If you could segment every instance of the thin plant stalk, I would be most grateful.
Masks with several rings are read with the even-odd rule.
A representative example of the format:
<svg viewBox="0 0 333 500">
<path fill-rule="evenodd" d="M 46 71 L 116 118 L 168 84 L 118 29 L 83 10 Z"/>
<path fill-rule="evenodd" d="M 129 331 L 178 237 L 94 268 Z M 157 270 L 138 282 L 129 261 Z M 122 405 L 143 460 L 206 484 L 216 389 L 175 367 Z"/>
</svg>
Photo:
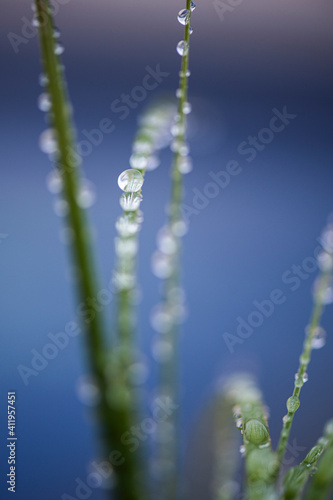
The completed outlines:
<svg viewBox="0 0 333 500">
<path fill-rule="evenodd" d="M 333 422 L 331 421 L 326 425 L 323 436 L 318 440 L 316 444 L 307 454 L 303 461 L 299 465 L 289 469 L 285 476 L 284 481 L 283 493 L 280 500 L 300 500 L 306 482 L 312 473 L 317 474 L 316 467 L 319 459 L 333 443 Z"/>
<path fill-rule="evenodd" d="M 175 304 L 170 304 L 170 298 L 175 290 L 179 290 L 180 276 L 181 237 L 174 229 L 177 224 L 182 224 L 182 216 L 181 207 L 183 196 L 183 175 L 178 167 L 182 157 L 180 146 L 185 145 L 187 117 L 183 107 L 187 101 L 188 88 L 191 6 L 191 0 L 186 0 L 186 9 L 189 13 L 189 18 L 184 30 L 184 40 L 186 48 L 182 58 L 178 94 L 177 124 L 179 132 L 175 134 L 173 151 L 174 152 L 171 175 L 172 180 L 168 222 L 167 225 L 169 233 L 173 235 L 175 244 L 175 251 L 171 257 L 171 274 L 165 279 L 162 301 L 166 309 L 172 309 Z M 179 483 L 179 472 L 180 468 L 177 450 L 178 446 L 178 412 L 179 402 L 178 392 L 179 388 L 177 367 L 178 363 L 178 341 L 179 329 L 177 321 L 173 321 L 164 336 L 165 340 L 171 346 L 172 352 L 170 359 L 162 363 L 160 369 L 160 392 L 172 400 L 175 409 L 170 416 L 169 424 L 171 429 L 168 433 L 167 442 L 159 447 L 159 456 L 158 460 L 160 469 L 161 479 L 158 493 L 161 499 L 174 500 L 180 496 Z M 163 423 L 158 430 L 160 435 L 166 434 Z M 166 438 L 162 438 L 163 444 Z"/>
<path fill-rule="evenodd" d="M 294 389 L 292 395 L 287 402 L 287 407 L 288 411 L 283 420 L 283 427 L 281 433 L 277 451 L 280 465 L 283 463 L 283 458 L 285 454 L 287 444 L 294 416 L 300 404 L 299 398 L 302 386 L 307 379 L 306 371 L 309 364 L 313 347 L 313 342 L 317 328 L 319 327 L 325 304 L 325 293 L 329 288 L 332 277 L 332 271 L 330 269 L 321 273 L 316 290 L 314 293 L 314 304 L 309 326 L 306 333 L 299 365 L 298 372 L 295 377 Z"/>
<path fill-rule="evenodd" d="M 54 29 L 50 6 L 48 0 L 35 0 L 37 18 L 44 69 L 48 84 L 48 91 L 51 103 L 51 117 L 58 147 L 57 167 L 61 176 L 63 185 L 63 195 L 68 204 L 68 212 L 67 221 L 73 232 L 73 237 L 71 248 L 72 258 L 77 270 L 78 291 L 83 304 L 92 299 L 96 299 L 99 289 L 96 279 L 96 273 L 91 251 L 91 239 L 87 221 L 85 214 L 78 202 L 80 190 L 80 175 L 74 147 L 74 135 L 69 102 L 66 90 L 64 75 L 56 50 L 56 43 L 54 37 Z M 100 392 L 100 402 L 97 408 L 104 448 L 112 463 L 114 459 L 113 450 L 119 449 L 121 436 L 129 429 L 130 422 L 127 410 L 120 407 L 118 411 L 111 411 L 108 400 L 109 396 L 109 388 L 107 378 L 105 374 L 108 364 L 105 341 L 105 330 L 102 312 L 97 310 L 92 314 L 89 323 L 82 320 L 86 333 L 86 341 L 92 373 Z M 116 489 L 121 500 L 144 500 L 138 477 L 138 469 L 134 453 L 129 453 L 128 448 L 123 446 L 117 457 L 118 462 L 115 471 L 117 479 Z"/>
</svg>

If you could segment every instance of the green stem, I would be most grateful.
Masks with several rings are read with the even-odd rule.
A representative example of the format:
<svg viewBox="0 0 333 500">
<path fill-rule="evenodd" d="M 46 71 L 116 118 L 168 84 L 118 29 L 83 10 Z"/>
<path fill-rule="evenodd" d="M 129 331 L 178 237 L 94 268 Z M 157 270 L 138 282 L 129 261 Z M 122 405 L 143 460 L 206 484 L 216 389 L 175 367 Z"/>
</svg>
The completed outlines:
<svg viewBox="0 0 333 500">
<path fill-rule="evenodd" d="M 328 288 L 331 278 L 331 272 L 326 272 L 321 274 L 319 279 L 318 288 L 315 294 L 314 305 L 308 330 L 307 330 L 303 346 L 303 350 L 301 355 L 297 377 L 295 378 L 294 389 L 292 395 L 288 400 L 287 405 L 288 412 L 283 419 L 283 426 L 278 446 L 279 472 L 281 468 L 294 416 L 299 406 L 299 397 L 303 383 L 304 385 L 303 379 L 310 361 L 314 336 L 316 330 L 319 326 L 324 307 L 323 293 Z"/>
<path fill-rule="evenodd" d="M 167 445 L 161 446 L 159 450 L 159 456 L 162 478 L 158 493 L 160 498 L 171 500 L 179 499 L 179 473 L 180 469 L 177 450 L 178 438 L 178 411 L 175 409 L 170 416 L 169 422 L 172 428 Z M 160 392 L 173 401 L 174 406 L 179 407 L 178 384 L 178 375 L 177 371 L 178 361 L 178 342 L 179 328 L 177 322 L 173 322 L 168 331 L 164 336 L 165 340 L 172 346 L 172 354 L 169 360 L 162 363 L 160 370 Z M 187 48 L 182 58 L 179 86 L 178 117 L 179 132 L 174 139 L 179 144 L 184 144 L 186 137 L 186 115 L 184 111 L 184 105 L 187 101 L 188 85 L 189 51 L 191 11 L 191 0 L 186 0 L 186 8 L 189 12 L 189 22 L 185 25 L 184 40 Z M 183 197 L 183 176 L 178 167 L 182 157 L 179 149 L 175 147 L 171 175 L 172 181 L 168 225 L 170 234 L 174 234 L 173 228 L 181 219 L 181 205 Z M 174 290 L 179 288 L 180 280 L 181 237 L 175 235 L 176 250 L 171 257 L 171 274 L 165 281 L 163 293 L 163 303 L 168 310 L 170 304 L 170 298 Z M 166 464 L 167 470 L 163 471 L 164 464 Z"/>
<path fill-rule="evenodd" d="M 58 57 L 55 53 L 56 46 L 53 35 L 54 31 L 49 2 L 45 0 L 35 0 L 44 69 L 48 80 L 48 90 L 51 101 L 51 116 L 58 146 L 58 167 L 63 183 L 63 195 L 69 206 L 67 221 L 73 231 L 73 241 L 71 247 L 72 259 L 77 268 L 77 278 L 79 295 L 83 305 L 88 305 L 89 299 L 96 299 L 99 288 L 96 281 L 96 273 L 91 251 L 91 239 L 85 214 L 77 202 L 80 189 L 80 175 L 75 153 L 73 130 L 69 103 L 64 81 L 64 77 Z M 119 450 L 121 460 L 117 454 L 118 465 L 114 468 L 117 479 L 117 491 L 121 500 L 142 500 L 144 497 L 141 492 L 137 475 L 137 466 L 134 454 L 129 451 L 121 442 L 122 435 L 129 430 L 130 426 L 127 409 L 120 407 L 116 410 L 110 409 L 108 380 L 105 373 L 108 368 L 105 345 L 105 335 L 102 312 L 94 311 L 89 322 L 82 320 L 86 333 L 87 348 L 91 367 L 94 378 L 100 390 L 101 400 L 97 410 L 102 429 L 103 442 L 107 455 L 113 450 Z M 114 462 L 114 455 L 109 459 Z"/>
</svg>

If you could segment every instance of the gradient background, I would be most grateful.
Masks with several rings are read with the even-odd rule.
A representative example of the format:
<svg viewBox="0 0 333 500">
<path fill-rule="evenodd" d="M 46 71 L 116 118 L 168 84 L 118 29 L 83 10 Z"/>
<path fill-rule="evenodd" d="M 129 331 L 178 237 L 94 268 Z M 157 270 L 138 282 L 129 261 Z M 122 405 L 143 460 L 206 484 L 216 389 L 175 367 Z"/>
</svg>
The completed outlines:
<svg viewBox="0 0 333 500">
<path fill-rule="evenodd" d="M 194 188 L 203 190 L 211 170 L 220 171 L 231 158 L 239 161 L 243 172 L 200 213 L 190 218 L 190 232 L 185 238 L 183 278 L 188 298 L 189 316 L 181 335 L 183 453 L 190 476 L 191 499 L 210 498 L 205 492 L 207 439 L 192 438 L 219 379 L 238 369 L 249 369 L 257 376 L 271 411 L 271 435 L 276 443 L 292 383 L 311 306 L 311 288 L 316 272 L 294 292 L 281 283 L 281 274 L 313 254 L 320 232 L 333 208 L 332 131 L 332 3 L 328 0 L 244 0 L 222 19 L 212 1 L 198 1 L 192 20 L 190 98 L 193 105 L 190 127 L 190 139 L 195 169 L 186 179 L 186 204 L 191 205 Z M 75 338 L 26 388 L 17 371 L 17 364 L 30 365 L 32 348 L 40 351 L 47 341 L 47 333 L 61 331 L 74 316 L 74 303 L 70 280 L 67 249 L 59 240 L 61 222 L 52 209 L 53 196 L 46 190 L 45 179 L 52 166 L 38 148 L 37 138 L 45 127 L 44 118 L 36 105 L 40 67 L 37 36 L 20 46 L 16 55 L 7 38 L 8 32 L 21 33 L 24 17 L 31 19 L 30 1 L 6 0 L 2 3 L 1 26 L 1 196 L 0 233 L 9 235 L 1 240 L 1 322 L 2 326 L 0 422 L 1 434 L 0 452 L 1 470 L 7 473 L 5 442 L 7 390 L 17 390 L 17 500 L 59 500 L 64 492 L 74 496 L 75 477 L 87 477 L 87 465 L 96 455 L 95 429 L 88 411 L 78 400 L 75 388 L 79 376 L 87 372 L 81 335 Z M 174 49 L 183 32 L 175 17 L 184 2 L 140 0 L 72 0 L 60 7 L 56 19 L 65 47 L 64 62 L 80 140 L 83 129 L 92 130 L 105 116 L 114 120 L 116 128 L 84 161 L 85 174 L 97 187 L 98 199 L 91 212 L 95 224 L 102 283 L 108 283 L 114 259 L 113 243 L 115 218 L 119 215 L 117 177 L 126 167 L 138 116 L 150 99 L 143 102 L 123 121 L 109 109 L 112 102 L 141 82 L 147 65 L 171 73 L 149 99 L 161 92 L 175 92 L 181 60 Z M 155 248 L 155 236 L 164 219 L 164 207 L 168 196 L 170 155 L 166 151 L 162 166 L 148 176 L 145 184 L 143 209 L 145 221 L 141 235 L 139 271 L 143 294 L 140 312 L 140 341 L 152 370 L 146 388 L 150 393 L 154 389 L 156 368 L 151 358 L 150 345 L 153 333 L 149 323 L 149 312 L 158 299 L 158 281 L 150 272 L 150 257 Z M 325 421 L 333 415 L 332 386 L 332 308 L 328 306 L 322 323 L 328 332 L 327 346 L 314 354 L 292 436 L 299 446 L 310 447 L 320 434 Z M 281 288 L 288 299 L 231 355 L 223 339 L 223 332 L 235 332 L 237 315 L 246 318 L 253 309 L 252 301 L 266 299 L 274 288 Z M 273 108 L 285 107 L 298 117 L 249 163 L 237 153 L 238 144 L 268 125 Z M 11 498 L 1 474 L 0 498 Z M 104 498 L 102 492 L 94 489 L 91 499 Z"/>
</svg>

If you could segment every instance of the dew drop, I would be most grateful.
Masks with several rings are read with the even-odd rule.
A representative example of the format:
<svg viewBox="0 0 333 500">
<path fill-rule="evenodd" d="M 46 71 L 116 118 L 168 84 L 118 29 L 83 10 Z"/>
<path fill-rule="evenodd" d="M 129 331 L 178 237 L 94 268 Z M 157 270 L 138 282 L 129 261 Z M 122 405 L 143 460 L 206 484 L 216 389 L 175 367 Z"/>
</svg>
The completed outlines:
<svg viewBox="0 0 333 500">
<path fill-rule="evenodd" d="M 48 83 L 48 79 L 46 75 L 42 73 L 39 76 L 39 82 L 40 86 L 45 87 Z"/>
<path fill-rule="evenodd" d="M 139 231 L 139 224 L 135 221 L 130 220 L 128 216 L 122 216 L 117 220 L 116 224 L 116 228 L 120 236 L 125 237 L 131 236 L 135 234 Z"/>
<path fill-rule="evenodd" d="M 43 112 L 48 112 L 51 108 L 51 101 L 49 95 L 46 93 L 42 93 L 38 98 L 37 103 L 39 110 Z"/>
<path fill-rule="evenodd" d="M 189 23 L 190 19 L 190 11 L 186 9 L 181 9 L 183 10 L 179 11 L 177 18 L 179 22 L 183 25 L 187 25 Z"/>
<path fill-rule="evenodd" d="M 118 184 L 119 188 L 128 193 L 134 193 L 140 191 L 144 181 L 142 174 L 138 170 L 134 169 L 127 169 L 120 174 L 118 178 Z"/>
<path fill-rule="evenodd" d="M 318 259 L 318 264 L 320 268 L 323 272 L 328 272 L 332 271 L 333 267 L 333 260 L 331 255 L 325 251 L 322 251 L 318 256 L 317 261 Z"/>
<path fill-rule="evenodd" d="M 121 238 L 116 238 L 115 241 L 115 250 L 118 256 L 131 257 L 135 256 L 137 254 L 138 248 L 138 244 L 136 240 L 132 238 L 125 239 Z"/>
<path fill-rule="evenodd" d="M 142 196 L 137 193 L 123 193 L 120 199 L 120 205 L 125 212 L 132 212 L 138 210 L 139 206 L 142 201 Z"/>
<path fill-rule="evenodd" d="M 148 161 L 147 156 L 143 154 L 134 153 L 130 158 L 129 160 L 130 166 L 134 169 L 139 169 L 141 170 L 146 168 Z"/>
<path fill-rule="evenodd" d="M 46 181 L 47 187 L 50 192 L 54 194 L 57 194 L 61 192 L 62 188 L 62 181 L 60 173 L 56 170 L 52 170 L 48 175 Z"/>
<path fill-rule="evenodd" d="M 189 173 L 192 171 L 193 167 L 191 159 L 187 156 L 180 158 L 177 165 L 179 172 L 183 174 L 184 175 Z"/>
<path fill-rule="evenodd" d="M 177 221 L 176 221 L 172 224 L 171 229 L 174 235 L 178 237 L 183 237 L 188 231 L 188 227 L 187 223 L 183 220 L 179 220 Z"/>
<path fill-rule="evenodd" d="M 171 133 L 173 137 L 176 137 L 182 135 L 185 131 L 185 126 L 183 123 L 177 122 L 179 123 L 174 123 L 171 128 Z"/>
<path fill-rule="evenodd" d="M 37 29 L 40 25 L 40 23 L 37 17 L 35 17 L 33 18 L 31 23 L 33 27 L 37 27 Z"/>
<path fill-rule="evenodd" d="M 55 47 L 54 52 L 55 55 L 59 55 L 63 54 L 65 49 L 64 48 L 59 42 Z"/>
<path fill-rule="evenodd" d="M 192 109 L 192 105 L 188 102 L 184 102 L 182 110 L 185 115 L 186 113 L 186 115 L 191 113 Z"/>
<path fill-rule="evenodd" d="M 152 353 L 153 357 L 156 361 L 161 363 L 166 362 L 171 358 L 172 354 L 172 347 L 171 343 L 158 336 L 158 337 L 153 340 L 152 347 Z"/>
<path fill-rule="evenodd" d="M 186 70 L 185 74 L 182 70 L 179 73 L 179 75 L 182 79 L 185 75 L 185 77 L 189 77 L 191 74 L 190 70 Z"/>
<path fill-rule="evenodd" d="M 53 129 L 46 129 L 46 130 L 42 132 L 39 138 L 39 146 L 42 152 L 46 153 L 47 154 L 52 154 L 56 152 L 57 150 L 57 143 L 55 137 L 55 133 Z"/>
<path fill-rule="evenodd" d="M 191 0 L 190 9 L 192 11 L 194 11 L 196 7 L 196 4 L 192 1 Z"/>
<path fill-rule="evenodd" d="M 296 412 L 300 405 L 300 401 L 298 397 L 294 396 L 289 397 L 286 404 L 288 411 L 288 412 L 292 413 Z"/>
<path fill-rule="evenodd" d="M 133 150 L 135 153 L 146 154 L 146 155 L 151 153 L 153 149 L 153 146 L 151 141 L 147 140 L 139 139 L 140 140 L 136 140 L 133 145 Z"/>
<path fill-rule="evenodd" d="M 116 272 L 113 276 L 113 283 L 118 290 L 127 290 L 132 289 L 135 285 L 135 277 L 131 274 L 127 272 L 123 271 L 119 271 L 121 272 Z"/>
<path fill-rule="evenodd" d="M 177 248 L 177 242 L 174 236 L 170 230 L 167 226 L 160 229 L 157 235 L 157 245 L 160 251 L 165 254 L 170 255 L 176 252 Z"/>
<path fill-rule="evenodd" d="M 151 325 L 156 332 L 161 333 L 167 333 L 173 325 L 173 318 L 165 304 L 157 304 L 152 311 L 150 317 Z"/>
<path fill-rule="evenodd" d="M 241 445 L 239 449 L 240 453 L 242 456 L 245 455 L 245 451 L 246 451 L 245 445 Z"/>
<path fill-rule="evenodd" d="M 157 251 L 153 254 L 151 262 L 152 271 L 155 276 L 160 279 L 164 279 L 169 278 L 172 272 L 172 263 L 170 257 L 161 252 Z"/>
<path fill-rule="evenodd" d="M 323 347 L 325 345 L 326 341 L 326 331 L 321 327 L 316 327 L 313 333 L 312 344 L 312 348 L 315 349 L 319 349 Z"/>
<path fill-rule="evenodd" d="M 243 425 L 242 419 L 237 419 L 236 422 L 236 426 L 238 429 L 242 429 Z"/>
<path fill-rule="evenodd" d="M 308 374 L 306 373 L 304 373 L 302 379 L 304 384 L 305 383 L 308 381 Z"/>
<path fill-rule="evenodd" d="M 245 428 L 245 435 L 247 440 L 256 445 L 262 444 L 263 442 L 267 441 L 269 437 L 268 432 L 264 424 L 259 421 L 260 420 L 255 419 L 251 419 L 246 423 Z"/>
<path fill-rule="evenodd" d="M 59 29 L 58 28 L 54 28 L 53 33 L 53 37 L 56 39 L 60 38 L 61 34 Z"/>
<path fill-rule="evenodd" d="M 156 169 L 159 166 L 160 162 L 159 158 L 155 155 L 150 155 L 152 156 L 149 156 L 147 161 L 146 168 L 147 171 L 152 171 Z"/>
<path fill-rule="evenodd" d="M 191 35 L 193 32 L 193 28 L 191 25 L 189 28 L 189 34 Z"/>
<path fill-rule="evenodd" d="M 86 180 L 80 189 L 78 195 L 77 202 L 80 207 L 84 209 L 90 208 L 95 203 L 96 199 L 96 192 L 94 187 L 92 183 L 87 181 Z"/>
<path fill-rule="evenodd" d="M 181 40 L 182 41 L 178 42 L 176 49 L 179 55 L 184 56 L 188 54 L 189 45 L 187 41 Z"/>
<path fill-rule="evenodd" d="M 176 91 L 176 96 L 177 98 L 181 98 L 182 94 L 182 92 L 181 88 L 178 88 Z"/>
<path fill-rule="evenodd" d="M 92 407 L 97 405 L 100 401 L 101 397 L 99 389 L 96 383 L 88 376 L 83 376 L 79 378 L 79 379 L 76 385 L 77 396 L 81 402 L 85 405 Z"/>
</svg>

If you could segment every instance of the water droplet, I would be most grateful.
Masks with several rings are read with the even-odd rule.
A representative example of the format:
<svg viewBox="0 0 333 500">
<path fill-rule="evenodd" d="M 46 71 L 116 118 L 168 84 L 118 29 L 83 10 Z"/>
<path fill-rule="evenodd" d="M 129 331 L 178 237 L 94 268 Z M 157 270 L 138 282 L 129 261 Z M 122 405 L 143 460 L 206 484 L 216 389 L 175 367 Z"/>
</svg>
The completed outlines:
<svg viewBox="0 0 333 500">
<path fill-rule="evenodd" d="M 236 426 L 238 429 L 242 429 L 243 425 L 242 419 L 237 419 L 236 422 Z"/>
<path fill-rule="evenodd" d="M 173 268 L 172 267 L 172 262 L 170 258 L 171 257 L 161 252 L 157 251 L 154 253 L 152 257 L 151 263 L 152 271 L 155 276 L 160 279 L 165 279 L 169 277 L 170 277 Z"/>
<path fill-rule="evenodd" d="M 184 56 L 188 54 L 189 45 L 187 41 L 181 40 L 182 41 L 178 42 L 176 49 L 179 55 Z"/>
<path fill-rule="evenodd" d="M 123 191 L 131 193 L 140 191 L 144 181 L 142 174 L 138 170 L 134 169 L 127 169 L 120 174 L 118 178 L 118 185 Z"/>
<path fill-rule="evenodd" d="M 130 220 L 129 216 L 124 215 L 119 218 L 116 223 L 116 228 L 120 236 L 125 237 L 131 236 L 137 233 L 139 229 L 139 224 L 135 221 Z"/>
<path fill-rule="evenodd" d="M 150 155 L 152 156 L 149 156 L 147 161 L 146 168 L 147 171 L 152 171 L 156 169 L 159 166 L 160 162 L 159 158 L 155 155 Z"/>
<path fill-rule="evenodd" d="M 189 23 L 190 19 L 190 11 L 186 9 L 183 9 L 179 11 L 177 18 L 179 22 L 183 25 L 187 25 Z"/>
<path fill-rule="evenodd" d="M 193 167 L 191 159 L 187 156 L 180 158 L 177 165 L 179 172 L 183 174 L 184 175 L 189 173 L 192 171 Z"/>
<path fill-rule="evenodd" d="M 131 257 L 132 257 L 137 254 L 138 248 L 138 243 L 135 239 L 131 238 L 124 239 L 122 238 L 116 238 L 115 241 L 115 250 L 118 256 Z"/>
<path fill-rule="evenodd" d="M 42 73 L 39 76 L 39 82 L 40 86 L 45 87 L 48 83 L 48 79 L 46 75 Z"/>
<path fill-rule="evenodd" d="M 42 132 L 39 138 L 39 146 L 42 152 L 46 153 L 47 154 L 52 154 L 56 152 L 57 150 L 57 143 L 55 138 L 55 134 L 54 130 L 50 128 Z"/>
<path fill-rule="evenodd" d="M 46 181 L 47 187 L 50 192 L 54 194 L 57 194 L 61 192 L 62 188 L 62 180 L 59 171 L 55 170 L 52 170 L 48 175 Z"/>
<path fill-rule="evenodd" d="M 147 140 L 139 139 L 141 140 L 136 140 L 133 145 L 133 152 L 135 153 L 146 154 L 146 155 L 151 153 L 153 149 L 153 145 L 152 145 L 151 141 Z M 134 167 L 132 168 L 138 168 L 136 167 L 132 166 Z"/>
<path fill-rule="evenodd" d="M 328 272 L 332 271 L 333 267 L 333 260 L 332 255 L 331 255 L 325 251 L 324 251 L 320 253 L 317 258 L 320 269 L 324 272 Z"/>
<path fill-rule="evenodd" d="M 189 28 L 189 34 L 191 35 L 193 32 L 193 28 L 191 25 Z"/>
<path fill-rule="evenodd" d="M 245 445 L 241 445 L 239 449 L 240 453 L 242 456 L 245 455 L 245 451 L 246 451 Z"/>
<path fill-rule="evenodd" d="M 182 79 L 185 75 L 185 77 L 189 77 L 191 75 L 191 71 L 190 70 L 186 70 L 185 74 L 182 70 L 179 73 L 179 75 Z"/>
<path fill-rule="evenodd" d="M 142 385 L 147 380 L 149 371 L 148 368 L 147 364 L 142 362 L 136 362 L 131 365 L 128 369 L 129 377 L 132 384 L 138 386 L 138 385 Z"/>
<path fill-rule="evenodd" d="M 174 235 L 178 237 L 183 237 L 188 231 L 188 226 L 186 222 L 182 220 L 177 220 L 179 221 L 176 221 L 172 224 L 171 229 Z"/>
<path fill-rule="evenodd" d="M 64 48 L 59 42 L 55 47 L 54 51 L 55 55 L 59 55 L 63 54 L 65 49 Z"/>
<path fill-rule="evenodd" d="M 305 383 L 308 381 L 308 374 L 306 373 L 304 373 L 302 379 L 304 384 Z"/>
<path fill-rule="evenodd" d="M 40 23 L 37 17 L 35 17 L 33 18 L 31 23 L 33 27 L 39 27 L 40 25 Z"/>
<path fill-rule="evenodd" d="M 179 87 L 176 91 L 176 96 L 177 98 L 181 98 L 182 94 L 182 91 Z"/>
<path fill-rule="evenodd" d="M 39 109 L 43 112 L 48 112 L 51 108 L 51 101 L 49 96 L 47 93 L 43 93 L 38 97 L 37 104 Z"/>
<path fill-rule="evenodd" d="M 146 168 L 148 160 L 146 155 L 136 153 L 132 155 L 131 156 L 129 160 L 130 165 L 133 169 L 137 169 L 141 170 Z"/>
<path fill-rule="evenodd" d="M 296 412 L 300 405 L 300 401 L 298 397 L 294 396 L 290 396 L 292 397 L 289 397 L 286 404 L 288 411 L 288 412 L 292 413 Z"/>
<path fill-rule="evenodd" d="M 123 271 L 119 272 L 114 273 L 113 278 L 113 283 L 118 290 L 127 290 L 132 289 L 135 285 L 135 277 L 131 274 L 127 272 Z"/>
<path fill-rule="evenodd" d="M 87 376 L 83 376 L 79 378 L 79 379 L 76 385 L 77 395 L 80 401 L 84 404 L 92 407 L 97 405 L 100 401 L 101 397 L 99 389 L 96 383 L 93 381 L 91 377 Z"/>
<path fill-rule="evenodd" d="M 192 105 L 188 102 L 184 102 L 182 110 L 185 115 L 186 113 L 186 115 L 191 113 L 192 109 Z"/>
<path fill-rule="evenodd" d="M 137 193 L 123 193 L 123 194 L 120 199 L 120 204 L 122 208 L 126 213 L 126 211 L 130 212 L 138 210 L 139 206 L 142 201 L 142 196 Z"/>
<path fill-rule="evenodd" d="M 173 320 L 172 316 L 170 312 L 165 304 L 157 304 L 152 311 L 150 317 L 151 324 L 154 330 L 159 333 L 167 333 L 173 325 Z"/>
<path fill-rule="evenodd" d="M 95 203 L 96 199 L 96 193 L 94 185 L 90 182 L 86 180 L 85 180 L 79 191 L 78 195 L 77 202 L 80 207 L 84 209 L 90 208 Z"/>
<path fill-rule="evenodd" d="M 176 123 L 174 123 L 171 128 L 171 132 L 172 136 L 176 137 L 182 135 L 185 131 L 185 124 L 180 122 Z"/>
<path fill-rule="evenodd" d="M 319 349 L 323 347 L 325 345 L 326 341 L 326 331 L 321 327 L 316 327 L 313 333 L 312 344 L 312 348 L 315 349 Z"/>
<path fill-rule="evenodd" d="M 190 9 L 192 11 L 194 11 L 196 7 L 196 4 L 192 1 L 191 0 Z"/>
<path fill-rule="evenodd" d="M 66 216 L 68 213 L 68 209 L 69 209 L 67 201 L 61 198 L 55 200 L 53 205 L 54 211 L 57 216 L 62 217 Z"/>
<path fill-rule="evenodd" d="M 264 424 L 259 421 L 260 420 L 255 419 L 251 419 L 246 423 L 245 428 L 245 435 L 247 440 L 256 445 L 258 445 L 268 440 L 269 437 L 268 432 Z"/>
<path fill-rule="evenodd" d="M 172 345 L 169 341 L 165 340 L 159 336 L 158 336 L 153 340 L 152 347 L 152 353 L 153 357 L 156 361 L 161 363 L 166 362 L 171 358 L 172 354 Z"/>
<path fill-rule="evenodd" d="M 58 28 L 54 28 L 53 33 L 53 37 L 56 39 L 60 38 L 61 34 L 59 29 Z"/>
<path fill-rule="evenodd" d="M 174 236 L 170 230 L 169 227 L 165 226 L 159 230 L 157 237 L 157 245 L 160 251 L 165 254 L 170 255 L 176 252 L 177 248 L 177 242 Z"/>
</svg>

